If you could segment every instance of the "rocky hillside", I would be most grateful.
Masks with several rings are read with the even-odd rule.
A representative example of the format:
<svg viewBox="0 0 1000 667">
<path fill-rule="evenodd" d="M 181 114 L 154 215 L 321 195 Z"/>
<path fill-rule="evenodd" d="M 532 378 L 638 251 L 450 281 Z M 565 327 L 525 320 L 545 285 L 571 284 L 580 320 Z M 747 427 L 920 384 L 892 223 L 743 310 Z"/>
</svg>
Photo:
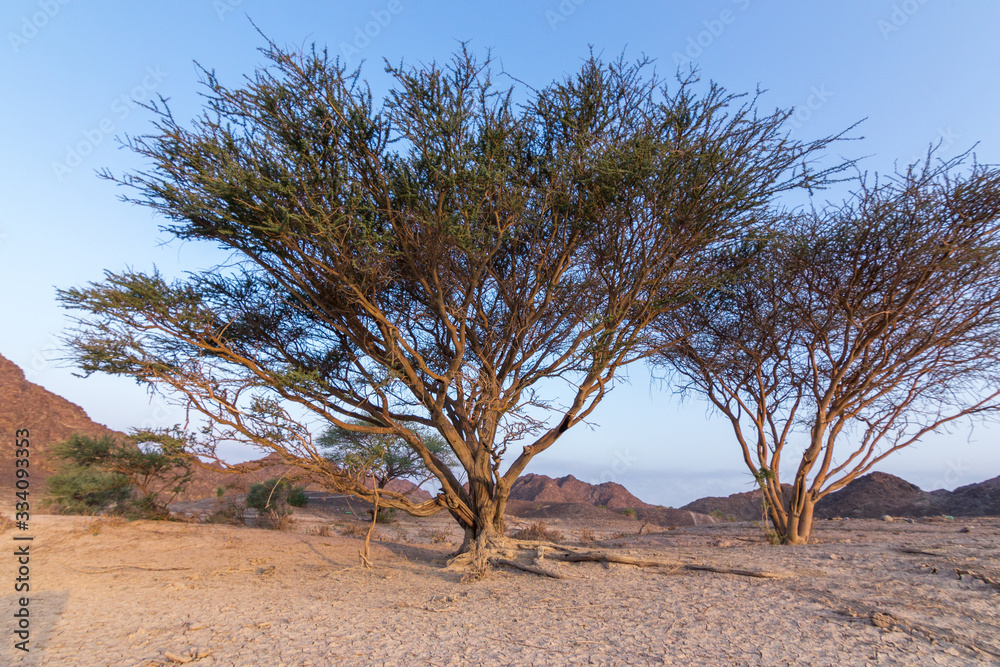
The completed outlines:
<svg viewBox="0 0 1000 667">
<path fill-rule="evenodd" d="M 943 513 L 937 501 L 928 493 L 923 491 L 916 486 L 896 476 L 880 472 L 873 472 L 856 479 L 846 487 L 827 496 L 817 503 L 816 518 L 844 517 L 849 518 L 877 518 L 885 515 L 918 517 L 934 515 Z"/>
<path fill-rule="evenodd" d="M 49 450 L 51 446 L 64 440 L 74 433 L 81 433 L 96 437 L 121 434 L 91 420 L 82 408 L 34 383 L 27 381 L 22 370 L 10 360 L 0 356 L 0 431 L 3 435 L 3 444 L 13 443 L 17 429 L 28 429 L 30 434 L 31 464 L 31 490 L 40 494 L 44 488 L 43 481 L 53 472 L 54 466 Z M 8 448 L 0 458 L 0 485 L 5 489 L 10 489 L 14 478 L 14 452 Z"/>
<path fill-rule="evenodd" d="M 941 491 L 931 492 L 935 499 L 945 510 L 946 514 L 957 516 L 1000 516 L 1000 476 L 982 482 L 957 488 L 954 492 Z"/>
<path fill-rule="evenodd" d="M 582 503 L 618 510 L 630 508 L 637 510 L 641 508 L 650 509 L 655 507 L 640 500 L 629 492 L 624 486 L 611 482 L 594 485 L 581 481 L 571 475 L 556 479 L 543 475 L 529 473 L 519 478 L 511 488 L 511 499 L 537 502 Z"/>
<path fill-rule="evenodd" d="M 620 484 L 609 482 L 593 485 L 582 481 L 570 475 L 556 479 L 537 474 L 525 474 L 512 485 L 510 512 L 526 518 L 571 518 L 601 521 L 620 516 L 625 513 L 639 521 L 666 527 L 700 525 L 715 523 L 717 519 L 695 512 L 655 506 L 641 501 Z"/>
<path fill-rule="evenodd" d="M 896 476 L 880 472 L 873 472 L 858 478 L 844 488 L 821 499 L 816 508 L 816 518 L 878 518 L 885 515 L 915 517 L 942 515 L 965 516 L 1000 516 L 1000 477 L 958 488 L 954 491 L 940 490 L 928 492 Z M 721 513 L 722 517 L 740 521 L 761 520 L 761 495 L 758 490 L 724 497 L 706 497 L 685 505 L 682 509 L 706 514 Z M 785 484 L 786 493 L 792 488 Z"/>
<path fill-rule="evenodd" d="M 762 520 L 762 492 L 758 490 L 733 494 L 727 497 L 707 497 L 699 499 L 682 507 L 680 509 L 718 517 L 724 520 L 745 521 Z M 783 485 L 786 493 L 791 491 L 791 485 Z"/>
</svg>

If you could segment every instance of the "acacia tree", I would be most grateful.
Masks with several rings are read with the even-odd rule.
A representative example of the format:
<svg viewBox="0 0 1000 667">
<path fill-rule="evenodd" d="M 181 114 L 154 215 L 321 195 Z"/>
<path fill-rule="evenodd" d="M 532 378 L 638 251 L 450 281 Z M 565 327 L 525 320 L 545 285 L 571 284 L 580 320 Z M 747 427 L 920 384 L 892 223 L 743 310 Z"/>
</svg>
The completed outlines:
<svg viewBox="0 0 1000 667">
<path fill-rule="evenodd" d="M 417 479 L 417 485 L 432 478 L 419 454 L 396 434 L 377 434 L 349 429 L 333 425 L 319 437 L 318 444 L 330 460 L 341 469 L 361 470 L 363 477 L 370 477 L 377 488 L 383 490 L 392 481 L 398 479 Z M 410 428 L 419 437 L 428 451 L 450 467 L 457 464 L 442 436 L 424 427 L 415 426 Z"/>
<path fill-rule="evenodd" d="M 154 430 L 134 429 L 122 441 L 107 435 L 99 438 L 76 434 L 53 447 L 53 455 L 70 465 L 52 478 L 53 496 L 71 507 L 86 504 L 82 495 L 90 495 L 97 507 L 115 502 L 122 506 L 133 493 L 139 497 L 126 509 L 156 518 L 169 517 L 168 504 L 182 492 L 193 478 L 192 462 L 184 450 L 189 441 L 187 435 L 176 428 Z"/>
<path fill-rule="evenodd" d="M 424 516 L 446 509 L 467 531 L 463 550 L 488 551 L 503 540 L 503 515 L 511 486 L 532 459 L 590 414 L 610 389 L 618 369 L 653 352 L 649 323 L 710 284 L 712 251 L 738 240 L 782 190 L 825 183 L 831 172 L 811 168 L 814 157 L 835 137 L 805 143 L 790 139 L 783 128 L 789 112 L 758 113 L 756 97 L 742 98 L 687 78 L 667 87 L 646 62 L 586 60 L 576 74 L 535 92 L 497 86 L 491 68 L 464 50 L 446 65 L 386 67 L 396 84 L 379 105 L 358 75 L 319 51 L 291 54 L 272 45 L 264 51 L 270 63 L 233 90 L 205 71 L 206 111 L 186 129 L 160 104 L 154 133 L 127 141 L 152 166 L 114 179 L 132 190 L 124 199 L 154 209 L 168 220 L 163 229 L 180 239 L 212 242 L 232 253 L 232 262 L 172 283 L 156 273 L 109 273 L 104 282 L 59 293 L 64 306 L 84 312 L 70 344 L 81 369 L 130 376 L 175 395 L 212 422 L 212 438 L 252 443 L 307 471 L 328 487 L 372 500 L 373 492 L 323 456 L 312 437 L 310 417 L 352 431 L 402 438 L 442 486 L 436 498 L 419 504 L 388 490 L 379 494 L 381 505 Z M 467 488 L 418 434 L 421 427 L 437 430 L 468 476 Z M 558 404 L 534 392 L 543 379 L 563 380 L 567 389 Z M 197 453 L 213 456 L 211 439 Z"/>
<path fill-rule="evenodd" d="M 761 485 L 772 525 L 786 545 L 808 542 L 815 504 L 820 498 L 843 487 L 894 452 L 959 419 L 996 414 L 1000 390 L 1000 170 L 974 163 L 967 174 L 958 173 L 964 158 L 935 163 L 930 152 L 927 159 L 884 181 L 860 179 L 855 195 L 843 205 L 775 219 L 773 237 L 760 248 L 750 269 L 728 286 L 663 318 L 663 335 L 684 340 L 659 359 L 686 383 L 683 388 L 701 392 L 731 422 L 744 460 Z M 780 474 L 783 452 L 802 448 L 789 493 L 783 493 Z"/>
</svg>

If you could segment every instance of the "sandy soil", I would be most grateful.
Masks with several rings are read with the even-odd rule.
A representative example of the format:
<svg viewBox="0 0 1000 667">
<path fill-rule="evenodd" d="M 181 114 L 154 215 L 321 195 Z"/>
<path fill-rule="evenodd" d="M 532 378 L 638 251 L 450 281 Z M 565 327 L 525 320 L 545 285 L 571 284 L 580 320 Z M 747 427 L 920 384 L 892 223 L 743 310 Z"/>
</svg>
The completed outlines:
<svg viewBox="0 0 1000 667">
<path fill-rule="evenodd" d="M 31 520 L 31 652 L 26 655 L 11 648 L 16 594 L 1 597 L 5 642 L 0 663 L 31 665 L 452 665 L 931 665 L 1000 664 L 1000 519 L 912 521 L 823 521 L 817 527 L 815 545 L 776 548 L 765 543 L 759 528 L 749 524 L 717 524 L 636 535 L 638 522 L 599 526 L 555 517 L 548 522 L 573 550 L 594 549 L 674 564 L 663 568 L 541 561 L 569 578 L 557 580 L 499 568 L 484 580 L 470 582 L 441 564 L 460 536 L 447 517 L 405 518 L 379 530 L 372 571 L 358 567 L 360 540 L 339 533 L 360 529 L 362 522 L 335 500 L 300 510 L 290 531 L 178 522 L 125 522 L 80 517 L 38 516 Z M 681 566 L 704 565 L 769 574 L 768 578 L 694 570 Z M 0 576 L 12 583 L 15 566 L 11 557 L 2 558 Z M 582 544 L 579 535 L 595 530 L 597 543 Z M 15 530 L 0 536 L 10 548 Z M 527 521 L 512 519 L 515 529 Z"/>
</svg>

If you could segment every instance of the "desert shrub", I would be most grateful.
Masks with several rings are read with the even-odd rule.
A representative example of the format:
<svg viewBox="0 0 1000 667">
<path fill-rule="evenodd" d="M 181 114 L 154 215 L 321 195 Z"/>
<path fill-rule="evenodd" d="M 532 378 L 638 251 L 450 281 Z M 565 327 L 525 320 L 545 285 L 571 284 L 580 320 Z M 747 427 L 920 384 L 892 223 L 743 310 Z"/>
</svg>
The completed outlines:
<svg viewBox="0 0 1000 667">
<path fill-rule="evenodd" d="M 259 522 L 261 526 L 280 531 L 288 531 L 295 525 L 296 521 L 290 514 L 277 515 L 277 514 L 268 513 L 260 518 Z"/>
<path fill-rule="evenodd" d="M 592 528 L 584 528 L 580 533 L 580 538 L 582 542 L 589 543 L 596 541 L 596 535 Z"/>
<path fill-rule="evenodd" d="M 323 524 L 310 528 L 307 532 L 307 534 L 317 536 L 324 537 L 328 537 L 332 535 L 329 524 Z"/>
<path fill-rule="evenodd" d="M 531 523 L 528 528 L 522 529 L 511 534 L 514 539 L 542 541 L 546 541 L 558 543 L 563 540 L 563 535 L 558 531 L 548 529 L 544 521 L 540 521 Z"/>
<path fill-rule="evenodd" d="M 255 509 L 261 517 L 268 515 L 278 518 L 291 514 L 293 507 L 303 507 L 308 501 L 308 497 L 304 494 L 304 486 L 293 486 L 286 478 L 273 478 L 261 483 L 256 483 L 251 486 L 246 495 L 246 506 Z"/>
<path fill-rule="evenodd" d="M 381 507 L 378 511 L 376 518 L 376 523 L 389 524 L 396 520 L 396 508 L 387 508 Z M 373 510 L 368 510 L 367 513 L 370 519 Z"/>
<path fill-rule="evenodd" d="M 246 509 L 246 505 L 243 501 L 233 497 L 226 497 L 219 494 L 215 506 L 207 518 L 208 523 L 213 523 L 237 525 L 246 525 L 246 520 L 245 513 Z"/>
<path fill-rule="evenodd" d="M 48 478 L 47 483 L 50 505 L 55 512 L 63 514 L 97 514 L 101 512 L 117 510 L 127 502 L 132 493 L 131 483 L 125 475 L 109 472 L 94 467 L 69 463 L 65 463 L 60 470 Z"/>
<path fill-rule="evenodd" d="M 309 499 L 305 492 L 304 486 L 296 486 L 289 489 L 287 497 L 287 501 L 290 506 L 299 508 L 304 507 L 308 504 Z"/>
<path fill-rule="evenodd" d="M 628 517 L 633 519 L 637 519 L 637 513 L 635 509 L 630 508 L 626 508 L 621 511 L 621 514 Z"/>
<path fill-rule="evenodd" d="M 134 430 L 123 441 L 107 436 L 97 438 L 76 434 L 53 447 L 52 454 L 63 462 L 61 469 L 49 479 L 48 487 L 51 502 L 60 513 L 91 514 L 109 511 L 131 518 L 169 518 L 168 503 L 186 487 L 193 475 L 191 460 L 184 452 L 188 437 L 176 427 L 172 429 Z"/>
</svg>

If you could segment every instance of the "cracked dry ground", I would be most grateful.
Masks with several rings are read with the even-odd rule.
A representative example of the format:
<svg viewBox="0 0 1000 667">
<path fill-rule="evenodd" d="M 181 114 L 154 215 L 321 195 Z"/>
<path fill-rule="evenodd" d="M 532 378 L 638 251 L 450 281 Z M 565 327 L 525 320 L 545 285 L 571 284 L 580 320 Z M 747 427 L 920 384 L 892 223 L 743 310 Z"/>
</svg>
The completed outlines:
<svg viewBox="0 0 1000 667">
<path fill-rule="evenodd" d="M 571 537 L 588 526 L 551 522 L 568 536 L 565 543 L 573 549 L 590 548 L 669 562 L 770 572 L 774 579 L 678 568 L 545 562 L 569 578 L 560 580 L 500 569 L 484 580 L 462 583 L 460 573 L 441 568 L 441 561 L 451 548 L 444 537 L 448 523 L 402 522 L 403 528 L 386 529 L 374 549 L 375 570 L 357 568 L 360 540 L 335 534 L 324 536 L 314 534 L 323 517 L 305 515 L 291 532 L 176 522 L 119 522 L 79 517 L 40 516 L 32 519 L 31 653 L 13 651 L 9 637 L 0 663 L 32 665 L 407 665 L 785 665 L 926 665 L 1000 664 L 1000 519 L 926 522 L 828 521 L 817 526 L 815 545 L 775 548 L 763 542 L 760 530 L 747 524 L 725 524 L 611 538 L 585 547 Z M 6 595 L 3 614 L 10 626 L 17 595 Z M 6 558 L 2 576 L 14 580 L 13 558 Z"/>
</svg>

